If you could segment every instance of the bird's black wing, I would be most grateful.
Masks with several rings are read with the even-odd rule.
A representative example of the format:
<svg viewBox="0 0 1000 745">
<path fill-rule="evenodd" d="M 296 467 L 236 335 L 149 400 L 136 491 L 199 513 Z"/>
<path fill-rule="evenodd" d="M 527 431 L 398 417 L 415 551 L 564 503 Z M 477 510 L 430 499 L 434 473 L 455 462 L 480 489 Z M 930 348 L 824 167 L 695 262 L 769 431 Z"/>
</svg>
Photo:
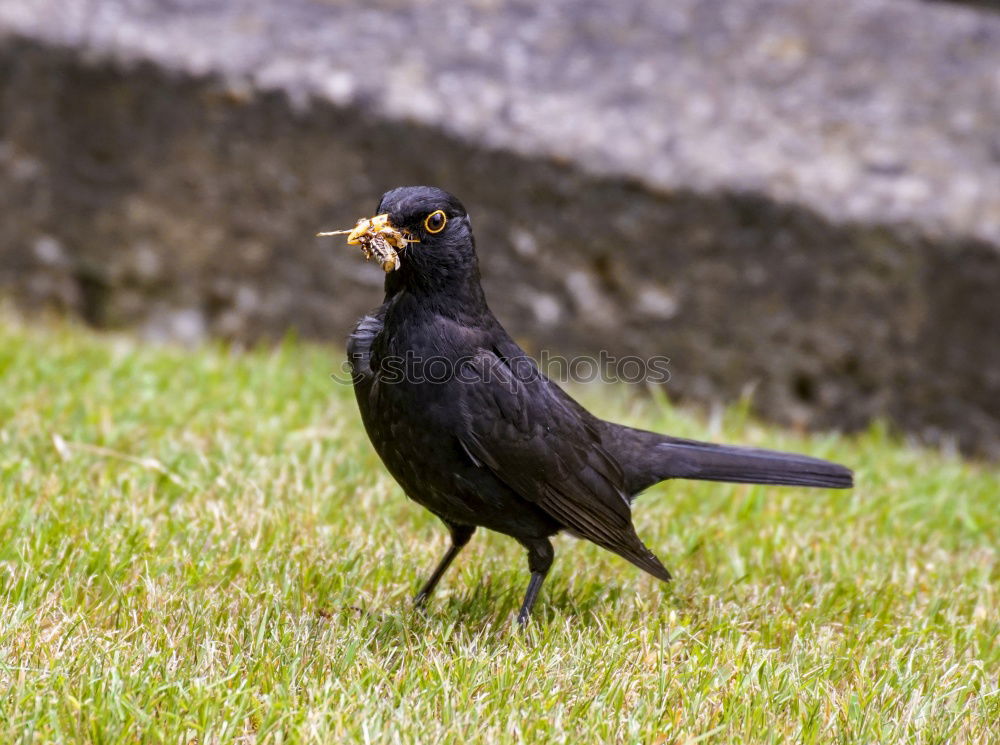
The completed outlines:
<svg viewBox="0 0 1000 745">
<path fill-rule="evenodd" d="M 602 446 L 596 420 L 540 373 L 526 357 L 509 360 L 497 348 L 481 349 L 474 357 L 465 359 L 456 387 L 461 413 L 459 438 L 464 449 L 477 465 L 487 468 L 523 498 L 541 507 L 571 532 L 616 553 L 656 577 L 669 581 L 669 572 L 638 537 L 632 524 L 628 496 L 622 489 L 625 479 L 618 461 Z"/>
<path fill-rule="evenodd" d="M 375 338 L 383 328 L 386 306 L 383 305 L 362 318 L 357 324 L 348 339 L 347 348 L 348 361 L 351 368 L 352 375 L 357 383 L 370 379 L 372 374 L 371 363 L 372 346 Z"/>
</svg>

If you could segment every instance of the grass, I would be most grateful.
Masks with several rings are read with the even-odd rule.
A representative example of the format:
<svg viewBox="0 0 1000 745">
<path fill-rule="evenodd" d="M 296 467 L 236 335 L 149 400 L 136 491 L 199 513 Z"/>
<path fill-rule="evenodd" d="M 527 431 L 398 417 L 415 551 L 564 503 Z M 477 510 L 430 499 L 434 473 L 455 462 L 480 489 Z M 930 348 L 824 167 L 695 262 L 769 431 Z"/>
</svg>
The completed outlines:
<svg viewBox="0 0 1000 745">
<path fill-rule="evenodd" d="M 4 743 L 568 742 L 651 743 L 997 742 L 1000 717 L 1000 563 L 1000 477 L 996 469 L 905 446 L 877 428 L 859 438 L 800 437 L 756 423 L 736 408 L 707 423 L 663 402 L 616 387 L 577 389 L 582 401 L 602 416 L 688 436 L 799 450 L 853 465 L 859 486 L 848 492 L 677 482 L 652 488 L 636 505 L 638 531 L 676 575 L 672 587 L 659 584 L 612 554 L 570 538 L 557 538 L 557 559 L 529 634 L 512 632 L 512 620 L 528 577 L 522 550 L 509 538 L 479 531 L 423 614 L 412 611 L 408 600 L 446 546 L 446 533 L 428 513 L 406 500 L 375 458 L 360 425 L 351 391 L 327 377 L 340 364 L 340 351 L 289 342 L 276 349 L 238 353 L 215 345 L 193 351 L 152 347 L 63 325 L 25 326 L 7 314 L 0 317 L 0 737 Z"/>
</svg>

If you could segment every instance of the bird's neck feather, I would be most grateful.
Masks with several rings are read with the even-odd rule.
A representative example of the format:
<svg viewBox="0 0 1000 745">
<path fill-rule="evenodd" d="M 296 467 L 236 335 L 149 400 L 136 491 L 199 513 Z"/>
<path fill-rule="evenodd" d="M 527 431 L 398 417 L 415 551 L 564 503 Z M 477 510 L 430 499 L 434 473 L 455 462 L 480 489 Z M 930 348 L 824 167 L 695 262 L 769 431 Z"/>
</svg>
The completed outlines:
<svg viewBox="0 0 1000 745">
<path fill-rule="evenodd" d="M 481 285 L 478 265 L 464 266 L 407 267 L 405 263 L 400 269 L 385 275 L 385 301 L 389 302 L 406 297 L 405 305 L 433 312 L 438 315 L 465 319 L 474 318 L 489 312 Z"/>
</svg>

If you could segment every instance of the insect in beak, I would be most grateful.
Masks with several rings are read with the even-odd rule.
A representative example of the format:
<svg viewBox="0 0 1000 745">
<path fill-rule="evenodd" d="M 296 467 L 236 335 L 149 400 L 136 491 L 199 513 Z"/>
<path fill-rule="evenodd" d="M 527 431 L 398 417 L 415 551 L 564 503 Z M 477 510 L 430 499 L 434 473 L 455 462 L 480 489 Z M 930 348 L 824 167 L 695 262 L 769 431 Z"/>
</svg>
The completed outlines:
<svg viewBox="0 0 1000 745">
<path fill-rule="evenodd" d="M 398 253 L 409 243 L 420 242 L 391 225 L 388 214 L 382 214 L 374 217 L 360 219 L 354 228 L 318 233 L 316 236 L 347 235 L 347 244 L 352 245 L 360 245 L 365 259 L 377 261 L 385 272 L 393 271 L 399 268 L 401 260 Z"/>
</svg>

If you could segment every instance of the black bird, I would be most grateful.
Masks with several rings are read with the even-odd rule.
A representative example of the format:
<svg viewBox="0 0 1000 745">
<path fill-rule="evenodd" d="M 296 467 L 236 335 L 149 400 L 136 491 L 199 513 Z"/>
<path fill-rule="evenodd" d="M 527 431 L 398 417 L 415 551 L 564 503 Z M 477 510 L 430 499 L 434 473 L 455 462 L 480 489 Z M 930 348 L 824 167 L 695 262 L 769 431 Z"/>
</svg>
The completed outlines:
<svg viewBox="0 0 1000 745">
<path fill-rule="evenodd" d="M 383 194 L 375 217 L 358 222 L 348 241 L 363 244 L 367 256 L 375 255 L 386 271 L 384 303 L 360 321 L 347 343 L 356 394 L 365 429 L 384 464 L 409 497 L 438 516 L 451 532 L 451 545 L 415 598 L 418 605 L 427 599 L 453 560 L 479 526 L 514 537 L 526 548 L 531 577 L 517 620 L 526 623 L 554 556 L 550 536 L 565 530 L 617 554 L 659 579 L 668 582 L 671 574 L 637 536 L 631 518 L 631 500 L 646 487 L 670 478 L 841 488 L 852 487 L 852 472 L 844 466 L 805 456 L 692 441 L 618 425 L 593 416 L 542 373 L 493 316 L 483 294 L 469 215 L 457 198 L 435 187 L 400 187 Z"/>
</svg>

